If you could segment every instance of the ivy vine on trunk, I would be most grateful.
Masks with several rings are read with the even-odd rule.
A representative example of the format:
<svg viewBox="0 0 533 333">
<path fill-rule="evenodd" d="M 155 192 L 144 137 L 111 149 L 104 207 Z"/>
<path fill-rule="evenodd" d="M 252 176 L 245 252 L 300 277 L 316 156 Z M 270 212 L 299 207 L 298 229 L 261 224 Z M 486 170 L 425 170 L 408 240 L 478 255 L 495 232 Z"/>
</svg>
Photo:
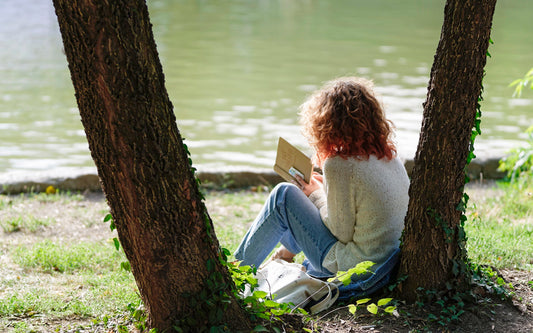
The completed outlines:
<svg viewBox="0 0 533 333">
<path fill-rule="evenodd" d="M 163 331 L 182 327 L 195 327 L 195 331 L 207 330 L 211 327 L 225 327 L 232 331 L 249 331 L 250 325 L 248 317 L 235 298 L 233 282 L 225 265 L 225 254 L 221 251 L 190 164 L 190 160 L 177 127 L 175 115 L 165 87 L 163 73 L 152 32 L 146 4 L 143 0 L 89 1 L 82 0 L 53 0 L 59 23 L 79 109 L 92 157 L 95 162 L 121 244 L 128 259 L 148 315 L 147 326 Z"/>
</svg>

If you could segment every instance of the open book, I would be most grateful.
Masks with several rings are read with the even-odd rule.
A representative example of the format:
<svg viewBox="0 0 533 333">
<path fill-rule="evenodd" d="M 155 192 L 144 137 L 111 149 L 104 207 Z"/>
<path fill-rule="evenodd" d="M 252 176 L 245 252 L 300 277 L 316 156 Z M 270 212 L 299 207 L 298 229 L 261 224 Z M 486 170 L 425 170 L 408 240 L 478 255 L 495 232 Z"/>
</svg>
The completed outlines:
<svg viewBox="0 0 533 333">
<path fill-rule="evenodd" d="M 288 181 L 295 179 L 295 175 L 299 174 L 308 184 L 312 175 L 313 166 L 310 158 L 298 149 L 281 137 L 279 139 L 275 164 L 273 168 L 281 177 Z"/>
</svg>

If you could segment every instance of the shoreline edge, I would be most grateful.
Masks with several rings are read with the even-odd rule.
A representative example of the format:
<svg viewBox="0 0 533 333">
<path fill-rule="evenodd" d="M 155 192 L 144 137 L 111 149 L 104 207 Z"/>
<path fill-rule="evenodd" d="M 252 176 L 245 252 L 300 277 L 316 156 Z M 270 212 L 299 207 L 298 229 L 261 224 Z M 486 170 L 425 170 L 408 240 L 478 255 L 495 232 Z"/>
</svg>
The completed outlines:
<svg viewBox="0 0 533 333">
<path fill-rule="evenodd" d="M 51 186 L 62 191 L 80 192 L 89 191 L 102 191 L 96 168 L 86 167 L 82 168 L 72 168 L 47 171 L 16 171 L 0 174 L 0 194 L 15 194 L 37 192 L 44 192 L 47 187 Z M 264 185 L 273 186 L 284 180 L 271 169 L 259 168 L 227 167 L 219 170 L 203 170 L 199 168 L 196 173 L 201 182 L 202 186 L 232 189 Z M 467 173 L 471 180 L 496 180 L 504 178 L 505 174 L 498 170 L 500 158 L 476 158 L 467 166 Z M 414 164 L 414 160 L 404 160 L 404 165 L 410 176 Z"/>
</svg>

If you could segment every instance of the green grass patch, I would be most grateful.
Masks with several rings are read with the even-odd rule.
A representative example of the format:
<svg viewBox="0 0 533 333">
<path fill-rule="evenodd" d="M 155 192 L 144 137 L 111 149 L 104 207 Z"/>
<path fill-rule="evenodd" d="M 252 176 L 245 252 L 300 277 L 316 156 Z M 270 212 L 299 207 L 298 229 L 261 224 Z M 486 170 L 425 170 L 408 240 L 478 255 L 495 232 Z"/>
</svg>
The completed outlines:
<svg viewBox="0 0 533 333">
<path fill-rule="evenodd" d="M 83 199 L 83 195 L 57 192 L 52 194 L 40 193 L 34 193 L 15 195 L 0 195 L 0 227 L 5 233 L 22 232 L 28 232 L 33 233 L 44 227 L 48 227 L 56 223 L 56 219 L 47 216 L 42 212 L 41 208 L 51 204 L 55 204 L 60 207 L 65 206 L 72 203 L 79 202 Z M 40 213 L 44 216 L 39 216 Z"/>
<path fill-rule="evenodd" d="M 140 302 L 133 276 L 125 271 L 115 271 L 93 276 L 83 274 L 77 277 L 65 276 L 48 285 L 30 285 L 25 288 L 15 288 L 4 292 L 0 298 L 0 317 L 12 315 L 33 317 L 37 315 L 50 315 L 57 317 L 77 316 L 82 317 L 97 317 L 103 314 L 121 313 L 130 303 Z M 20 283 L 26 283 L 27 277 L 20 277 Z M 75 288 L 68 288 L 71 282 L 76 282 Z M 56 283 L 61 280 L 64 283 Z"/>
<path fill-rule="evenodd" d="M 42 202 L 65 202 L 80 201 L 84 199 L 83 195 L 76 193 L 72 193 L 69 191 L 63 191 L 56 189 L 55 193 L 39 192 L 41 193 L 31 193 L 24 196 Z"/>
<path fill-rule="evenodd" d="M 477 263 L 490 265 L 500 269 L 503 268 L 529 270 L 533 269 L 533 182 L 527 178 L 517 182 L 510 183 L 502 182 L 497 186 L 502 190 L 502 194 L 475 204 L 468 212 L 469 219 L 465 227 L 468 237 L 467 245 L 470 258 Z"/>
<path fill-rule="evenodd" d="M 6 195 L 0 195 L 0 210 L 3 210 L 12 206 L 13 201 L 11 197 Z"/>
<path fill-rule="evenodd" d="M 249 227 L 256 217 L 268 196 L 268 191 L 253 192 L 251 191 L 210 191 L 206 193 L 206 205 L 214 225 L 217 238 L 222 247 L 226 248 L 233 253 L 236 249 Z"/>
<path fill-rule="evenodd" d="M 0 278 L 0 328 L 7 323 L 2 318 L 13 316 L 24 318 L 30 318 L 42 316 L 49 318 L 64 318 L 68 317 L 91 318 L 97 318 L 106 315 L 121 315 L 130 303 L 138 304 L 140 300 L 134 278 L 131 273 L 120 268 L 120 263 L 125 260 L 124 254 L 114 248 L 113 244 L 105 242 L 66 244 L 55 243 L 48 240 L 44 240 L 33 245 L 19 246 L 9 252 L 14 262 L 20 265 L 23 269 L 18 275 L 10 274 Z M 25 324 L 19 321 L 18 325 L 22 328 Z"/>
<path fill-rule="evenodd" d="M 18 215 L 16 216 L 0 220 L 0 226 L 4 232 L 8 233 L 17 232 L 35 232 L 42 227 L 47 227 L 57 222 L 53 219 L 49 218 L 38 218 L 32 215 Z"/>
<path fill-rule="evenodd" d="M 45 240 L 29 246 L 25 245 L 17 247 L 13 252 L 13 260 L 24 268 L 38 268 L 45 272 L 64 272 L 73 273 L 79 271 L 90 272 L 96 274 L 100 274 L 106 271 L 114 271 L 120 269 L 120 262 L 126 260 L 124 254 L 120 251 L 118 251 L 110 244 L 98 242 L 93 243 L 89 242 L 85 242 L 68 245 L 59 243 L 55 243 L 49 240 Z"/>
<path fill-rule="evenodd" d="M 58 193 L 11 196 L 0 196 L 0 225 L 9 229 L 3 235 L 4 239 L 23 239 L 13 230 L 29 231 L 34 230 L 31 239 L 35 242 L 12 246 L 10 242 L 0 243 L 0 252 L 16 268 L 4 270 L 5 276 L 0 276 L 0 331 L 8 327 L 10 331 L 19 332 L 31 331 L 44 317 L 51 322 L 68 318 L 85 318 L 84 328 L 94 320 L 94 325 L 112 330 L 128 320 L 124 315 L 132 305 L 141 303 L 132 274 L 120 268 L 120 263 L 126 260 L 123 252 L 115 249 L 110 230 L 108 241 L 79 241 L 73 238 L 60 241 L 44 240 L 38 236 L 39 228 L 56 223 L 64 223 L 62 217 L 70 217 L 66 221 L 87 226 L 103 223 L 102 218 L 107 212 L 106 206 L 98 206 L 97 211 L 88 209 L 87 202 L 77 203 L 83 196 Z M 468 253 L 475 263 L 491 265 L 499 269 L 503 268 L 532 270 L 533 238 L 533 200 L 531 196 L 533 187 L 527 180 L 520 183 L 502 183 L 497 195 L 472 202 L 467 212 L 468 220 L 466 224 Z M 260 211 L 269 194 L 268 190 L 260 191 L 219 191 L 206 192 L 206 204 L 221 246 L 234 252 L 252 222 Z M 36 215 L 44 207 L 59 209 L 62 215 L 56 217 L 59 222 L 30 216 L 27 209 L 30 205 L 35 209 L 32 214 Z M 296 260 L 300 262 L 303 256 L 299 255 Z"/>
<path fill-rule="evenodd" d="M 492 205 L 492 206 L 501 207 L 501 212 L 502 216 L 506 216 L 513 220 L 519 221 L 523 219 L 530 219 L 533 215 L 533 175 L 532 177 L 521 179 L 511 183 L 505 182 L 499 183 L 499 187 L 504 191 L 504 195 L 500 197 L 491 199 L 488 203 Z"/>
<path fill-rule="evenodd" d="M 520 224 L 516 224 L 508 219 L 504 218 L 500 220 L 476 217 L 466 225 L 466 231 L 469 236 L 467 243 L 469 257 L 477 263 L 490 265 L 499 268 L 524 269 L 528 270 L 532 268 L 533 240 L 533 227 L 530 225 Z"/>
<path fill-rule="evenodd" d="M 36 193 L 32 192 L 28 193 L 23 193 L 16 195 L 10 195 L 0 194 L 0 209 L 16 206 L 18 204 L 25 203 L 31 201 L 33 202 L 48 203 L 60 202 L 61 203 L 78 202 L 84 200 L 84 195 L 77 193 L 65 192 L 57 190 L 55 193 L 50 193 L 48 194 L 44 192 Z"/>
</svg>

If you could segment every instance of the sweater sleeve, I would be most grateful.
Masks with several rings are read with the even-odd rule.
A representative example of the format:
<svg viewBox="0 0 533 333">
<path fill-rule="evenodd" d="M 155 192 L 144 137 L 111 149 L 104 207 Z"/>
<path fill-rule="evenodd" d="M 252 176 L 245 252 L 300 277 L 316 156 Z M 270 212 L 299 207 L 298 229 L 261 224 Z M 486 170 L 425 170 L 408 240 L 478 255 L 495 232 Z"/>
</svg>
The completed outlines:
<svg viewBox="0 0 533 333">
<path fill-rule="evenodd" d="M 351 165 L 340 158 L 334 158 L 327 161 L 324 166 L 324 172 L 326 181 L 327 211 L 328 219 L 323 221 L 335 237 L 341 242 L 345 244 L 353 241 L 354 230 L 356 222 L 356 217 L 357 209 L 356 205 L 355 184 L 354 174 L 351 168 Z"/>
</svg>

